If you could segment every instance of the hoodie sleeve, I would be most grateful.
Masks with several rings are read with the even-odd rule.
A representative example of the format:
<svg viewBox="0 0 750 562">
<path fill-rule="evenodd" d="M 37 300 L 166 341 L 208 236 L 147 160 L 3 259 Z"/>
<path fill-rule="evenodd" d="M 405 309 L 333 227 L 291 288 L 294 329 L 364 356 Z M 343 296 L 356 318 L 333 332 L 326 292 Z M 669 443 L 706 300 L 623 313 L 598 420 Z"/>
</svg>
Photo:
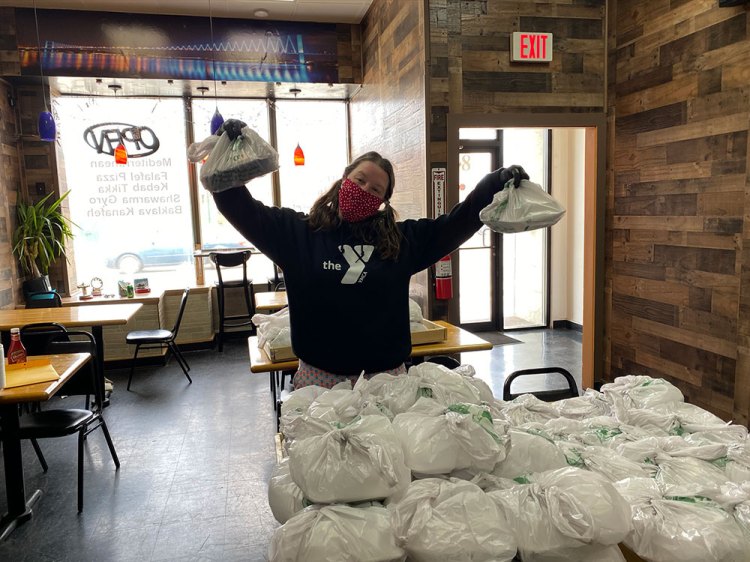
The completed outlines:
<svg viewBox="0 0 750 562">
<path fill-rule="evenodd" d="M 510 168 L 501 168 L 486 175 L 462 203 L 457 204 L 450 212 L 434 219 L 407 220 L 402 223 L 403 232 L 415 273 L 424 269 L 457 248 L 482 227 L 479 217 L 480 210 L 490 204 L 495 194 L 503 189 L 506 183 L 514 177 Z"/>
<path fill-rule="evenodd" d="M 238 186 L 231 189 L 213 194 L 215 204 L 224 217 L 233 225 L 236 230 L 264 254 L 283 269 L 285 262 L 285 257 L 290 253 L 283 250 L 293 246 L 295 234 L 301 222 L 302 215 L 290 209 L 267 206 L 254 198 L 244 186 Z"/>
</svg>

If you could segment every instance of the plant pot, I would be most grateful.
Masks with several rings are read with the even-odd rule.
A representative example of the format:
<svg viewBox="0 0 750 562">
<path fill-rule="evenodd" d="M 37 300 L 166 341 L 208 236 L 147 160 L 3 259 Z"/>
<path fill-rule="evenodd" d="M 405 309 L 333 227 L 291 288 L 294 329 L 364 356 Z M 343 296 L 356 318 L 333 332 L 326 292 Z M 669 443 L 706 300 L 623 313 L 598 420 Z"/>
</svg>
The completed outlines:
<svg viewBox="0 0 750 562">
<path fill-rule="evenodd" d="M 30 294 L 44 292 L 52 291 L 48 275 L 47 275 L 24 281 L 23 286 L 24 297 L 27 301 Z"/>
</svg>

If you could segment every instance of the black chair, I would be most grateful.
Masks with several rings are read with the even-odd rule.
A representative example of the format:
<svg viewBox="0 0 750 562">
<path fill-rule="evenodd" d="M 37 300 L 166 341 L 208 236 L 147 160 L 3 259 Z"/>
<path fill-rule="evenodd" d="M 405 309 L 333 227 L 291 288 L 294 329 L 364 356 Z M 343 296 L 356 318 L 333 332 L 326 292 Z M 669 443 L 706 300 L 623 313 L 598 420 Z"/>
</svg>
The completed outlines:
<svg viewBox="0 0 750 562">
<path fill-rule="evenodd" d="M 226 328 L 249 326 L 251 332 L 255 332 L 251 319 L 255 312 L 255 304 L 253 284 L 252 279 L 248 279 L 247 272 L 247 263 L 251 256 L 251 250 L 245 250 L 236 252 L 213 252 L 208 255 L 215 265 L 218 278 L 216 283 L 219 314 L 218 352 L 223 350 L 223 342 Z M 229 289 L 242 289 L 246 310 L 244 314 L 226 315 L 225 309 L 226 299 L 225 292 Z M 225 280 L 222 273 L 222 268 L 235 268 L 242 267 L 242 278 L 235 280 Z"/>
<path fill-rule="evenodd" d="M 60 389 L 59 394 L 69 397 L 82 395 L 86 397 L 85 408 L 58 408 L 41 410 L 22 415 L 19 420 L 19 438 L 30 439 L 44 472 L 48 471 L 48 465 L 36 440 L 40 439 L 62 437 L 78 433 L 78 512 L 83 510 L 84 473 L 83 469 L 84 455 L 84 443 L 88 435 L 97 428 L 101 428 L 116 468 L 120 467 L 119 459 L 102 413 L 104 398 L 104 377 L 99 368 L 96 356 L 97 350 L 96 343 L 90 332 L 68 330 L 59 324 L 49 323 L 40 323 L 23 326 L 21 332 L 30 355 L 39 354 L 90 353 L 92 358 Z"/>
<path fill-rule="evenodd" d="M 48 308 L 61 307 L 62 303 L 61 296 L 55 291 L 47 291 L 41 292 L 30 293 L 26 298 L 26 308 Z"/>
<path fill-rule="evenodd" d="M 546 402 L 551 402 L 567 398 L 578 397 L 579 393 L 577 385 L 571 373 L 565 369 L 560 367 L 544 367 L 540 368 L 517 370 L 510 374 L 505 380 L 503 388 L 503 400 L 508 401 L 512 400 L 524 393 L 511 393 L 511 385 L 514 380 L 520 377 L 533 375 L 557 373 L 563 376 L 567 380 L 568 388 L 527 392 Z"/>
<path fill-rule="evenodd" d="M 131 366 L 127 387 L 129 392 L 133 375 L 136 365 L 138 353 L 141 348 L 145 349 L 162 348 L 167 345 L 168 350 L 172 352 L 183 371 L 189 382 L 193 382 L 188 372 L 190 368 L 175 342 L 186 306 L 190 290 L 186 288 L 183 293 L 174 326 L 171 330 L 162 329 L 142 330 L 138 330 L 129 332 L 126 337 L 126 343 L 132 345 L 136 346 Z"/>
<path fill-rule="evenodd" d="M 456 369 L 461 365 L 460 361 L 453 357 L 446 355 L 438 355 L 436 356 L 431 356 L 425 357 L 424 361 L 442 365 L 450 369 Z"/>
</svg>

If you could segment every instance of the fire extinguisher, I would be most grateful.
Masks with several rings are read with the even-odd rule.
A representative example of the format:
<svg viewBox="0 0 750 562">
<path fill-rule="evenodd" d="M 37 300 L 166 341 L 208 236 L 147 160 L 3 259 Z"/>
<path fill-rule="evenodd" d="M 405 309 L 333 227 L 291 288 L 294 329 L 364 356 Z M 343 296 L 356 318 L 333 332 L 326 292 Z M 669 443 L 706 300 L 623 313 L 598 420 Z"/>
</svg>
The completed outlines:
<svg viewBox="0 0 750 562">
<path fill-rule="evenodd" d="M 435 264 L 435 283 L 436 299 L 451 299 L 453 296 L 452 281 L 452 264 L 450 256 L 446 255 Z"/>
</svg>

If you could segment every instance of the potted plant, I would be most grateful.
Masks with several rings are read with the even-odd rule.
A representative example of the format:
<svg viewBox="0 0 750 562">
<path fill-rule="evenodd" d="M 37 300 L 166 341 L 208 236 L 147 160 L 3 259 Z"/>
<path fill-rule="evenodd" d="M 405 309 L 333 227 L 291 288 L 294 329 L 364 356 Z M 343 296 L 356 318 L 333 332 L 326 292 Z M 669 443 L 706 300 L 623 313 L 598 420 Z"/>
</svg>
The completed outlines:
<svg viewBox="0 0 750 562">
<path fill-rule="evenodd" d="M 36 203 L 30 203 L 20 200 L 17 205 L 17 214 L 18 224 L 13 237 L 13 252 L 19 260 L 22 269 L 27 278 L 23 285 L 24 295 L 52 290 L 48 279 L 49 268 L 59 256 L 65 257 L 65 243 L 73 237 L 72 226 L 76 225 L 62 213 L 61 204 L 70 192 L 69 191 L 51 202 L 52 192 Z"/>
</svg>

